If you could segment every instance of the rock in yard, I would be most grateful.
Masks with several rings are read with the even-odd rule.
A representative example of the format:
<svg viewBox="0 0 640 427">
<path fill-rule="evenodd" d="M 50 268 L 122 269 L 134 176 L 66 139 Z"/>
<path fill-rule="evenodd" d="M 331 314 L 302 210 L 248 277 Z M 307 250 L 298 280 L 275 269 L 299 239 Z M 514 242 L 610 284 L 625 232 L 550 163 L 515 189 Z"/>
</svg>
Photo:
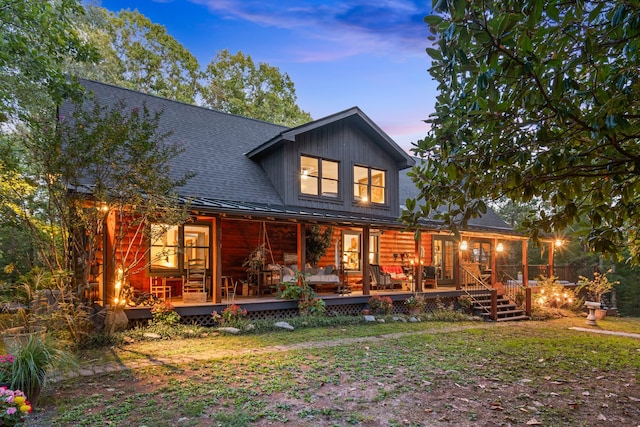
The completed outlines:
<svg viewBox="0 0 640 427">
<path fill-rule="evenodd" d="M 368 322 L 374 322 L 376 320 L 374 316 L 372 315 L 364 315 L 364 320 Z"/>
<path fill-rule="evenodd" d="M 294 330 L 294 327 L 292 326 L 287 322 L 281 321 L 275 323 L 275 327 L 276 327 L 289 330 Z"/>
<path fill-rule="evenodd" d="M 236 335 L 240 333 L 241 332 L 240 329 L 232 327 L 222 327 L 217 329 L 222 332 Z"/>
<path fill-rule="evenodd" d="M 148 332 L 143 334 L 143 337 L 149 339 L 160 339 L 162 338 L 161 335 L 154 333 L 153 333 Z"/>
</svg>

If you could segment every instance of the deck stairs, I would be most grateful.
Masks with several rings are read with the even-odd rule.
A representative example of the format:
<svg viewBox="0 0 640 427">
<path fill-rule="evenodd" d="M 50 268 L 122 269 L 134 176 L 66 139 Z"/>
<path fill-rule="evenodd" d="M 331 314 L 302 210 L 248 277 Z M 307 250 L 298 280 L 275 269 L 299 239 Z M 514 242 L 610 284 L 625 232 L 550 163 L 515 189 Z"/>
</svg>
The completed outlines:
<svg viewBox="0 0 640 427">
<path fill-rule="evenodd" d="M 530 317 L 526 315 L 525 311 L 519 308 L 508 298 L 505 295 L 498 293 L 497 298 L 497 321 L 509 321 L 530 320 Z M 491 312 L 491 296 L 489 292 L 477 291 L 471 291 L 473 304 L 473 310 L 474 314 L 483 318 L 486 320 L 490 320 Z"/>
</svg>

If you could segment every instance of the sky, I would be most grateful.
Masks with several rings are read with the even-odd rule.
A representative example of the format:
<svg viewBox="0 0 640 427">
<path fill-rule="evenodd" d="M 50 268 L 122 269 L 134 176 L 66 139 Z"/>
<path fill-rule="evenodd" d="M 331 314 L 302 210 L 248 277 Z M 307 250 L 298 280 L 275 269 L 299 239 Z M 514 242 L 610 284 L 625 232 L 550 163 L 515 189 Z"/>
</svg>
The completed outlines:
<svg viewBox="0 0 640 427">
<path fill-rule="evenodd" d="M 324 1 L 300 0 L 102 0 L 101 5 L 114 12 L 124 9 L 136 9 L 154 22 L 165 26 L 168 32 L 196 56 L 203 70 L 219 50 L 228 49 L 233 55 L 238 51 L 251 56 L 255 63 L 265 62 L 287 74 L 294 83 L 299 107 L 317 119 L 357 106 L 397 143 L 408 151 L 414 141 L 424 138 L 429 126 L 423 122 L 433 111 L 437 86 L 428 73 L 429 59 L 426 53 L 428 29 L 422 18 L 430 13 L 431 1 L 387 0 L 328 0 Z"/>
</svg>

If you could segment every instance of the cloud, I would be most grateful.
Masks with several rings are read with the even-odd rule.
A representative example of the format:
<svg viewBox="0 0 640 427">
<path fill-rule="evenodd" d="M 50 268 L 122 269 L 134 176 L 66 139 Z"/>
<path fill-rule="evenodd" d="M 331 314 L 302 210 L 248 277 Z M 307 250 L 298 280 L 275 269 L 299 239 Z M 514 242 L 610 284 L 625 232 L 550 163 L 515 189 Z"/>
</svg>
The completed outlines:
<svg viewBox="0 0 640 427">
<path fill-rule="evenodd" d="M 425 1 L 396 0 L 378 1 L 354 0 L 336 0 L 319 3 L 312 0 L 190 0 L 195 3 L 206 6 L 210 12 L 224 19 L 245 21 L 257 25 L 293 32 L 290 53 L 300 62 L 326 62 L 362 54 L 389 55 L 397 58 L 424 55 L 428 30 L 422 19 L 431 12 Z M 317 47 L 312 50 L 295 48 L 294 40 L 302 38 L 307 39 L 306 46 L 311 41 Z"/>
</svg>

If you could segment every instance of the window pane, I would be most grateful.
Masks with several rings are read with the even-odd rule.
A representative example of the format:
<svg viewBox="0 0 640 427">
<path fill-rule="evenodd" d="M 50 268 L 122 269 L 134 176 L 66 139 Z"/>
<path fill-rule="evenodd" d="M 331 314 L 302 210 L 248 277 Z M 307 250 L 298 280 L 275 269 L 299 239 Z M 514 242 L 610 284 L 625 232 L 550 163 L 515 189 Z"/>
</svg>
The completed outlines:
<svg viewBox="0 0 640 427">
<path fill-rule="evenodd" d="M 301 178 L 301 193 L 304 194 L 314 195 L 318 195 L 318 178 L 314 177 L 302 175 Z"/>
<path fill-rule="evenodd" d="M 151 269 L 178 269 L 178 254 L 179 226 L 168 226 L 164 224 L 152 224 L 151 229 L 151 249 L 150 253 L 151 263 Z"/>
<path fill-rule="evenodd" d="M 385 203 L 385 172 L 380 170 L 372 169 L 371 172 L 371 185 L 372 183 L 371 192 L 371 202 L 376 203 Z"/>
<path fill-rule="evenodd" d="M 301 175 L 312 176 L 318 177 L 319 166 L 317 158 L 314 158 L 305 156 L 301 156 Z"/>
<path fill-rule="evenodd" d="M 372 264 L 379 264 L 379 236 L 377 235 L 370 235 L 369 240 L 369 263 Z"/>
<path fill-rule="evenodd" d="M 338 162 L 326 160 L 322 160 L 322 176 L 323 178 L 321 183 L 322 195 L 327 197 L 338 198 Z"/>
<path fill-rule="evenodd" d="M 301 167 L 300 178 L 301 185 L 300 190 L 302 194 L 318 195 L 318 174 L 319 170 L 318 159 L 310 157 L 305 156 L 301 156 Z"/>
<path fill-rule="evenodd" d="M 347 270 L 360 270 L 360 234 L 348 233 L 345 232 L 343 235 L 343 256 L 344 268 Z"/>
<path fill-rule="evenodd" d="M 322 195 L 327 197 L 331 197 L 335 198 L 338 197 L 338 182 L 334 180 L 330 180 L 324 179 L 322 181 L 322 191 L 323 191 Z"/>
<path fill-rule="evenodd" d="M 191 259 L 201 259 L 205 260 L 206 267 L 209 267 L 209 225 L 184 225 L 184 259 L 185 263 Z"/>
<path fill-rule="evenodd" d="M 368 168 L 358 166 L 354 166 L 354 198 L 365 202 L 368 201 Z"/>
<path fill-rule="evenodd" d="M 335 180 L 337 181 L 338 179 L 338 162 L 323 160 L 322 163 L 322 172 L 323 178 Z"/>
</svg>

